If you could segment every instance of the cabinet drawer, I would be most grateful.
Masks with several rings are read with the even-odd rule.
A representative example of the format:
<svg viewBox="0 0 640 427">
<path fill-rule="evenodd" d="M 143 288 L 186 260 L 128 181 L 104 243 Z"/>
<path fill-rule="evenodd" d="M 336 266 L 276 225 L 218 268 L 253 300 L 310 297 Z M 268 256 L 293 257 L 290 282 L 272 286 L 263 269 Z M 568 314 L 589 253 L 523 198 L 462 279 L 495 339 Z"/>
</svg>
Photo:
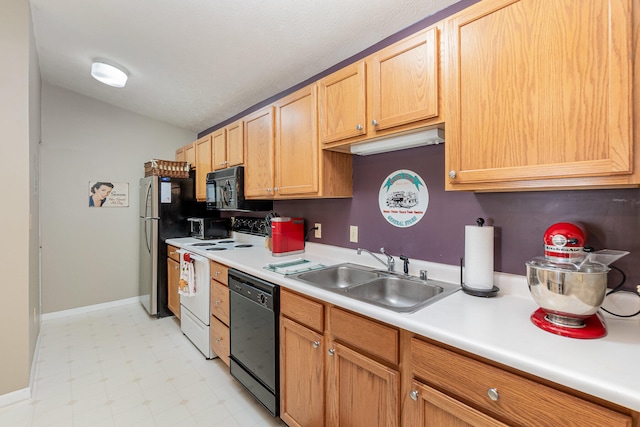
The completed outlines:
<svg viewBox="0 0 640 427">
<path fill-rule="evenodd" d="M 215 316 L 211 315 L 210 324 L 210 341 L 212 350 L 226 365 L 230 366 L 230 352 L 229 331 L 229 327 L 218 320 Z"/>
<path fill-rule="evenodd" d="M 210 306 L 211 314 L 227 325 L 229 324 L 229 290 L 227 286 L 212 279 L 211 281 Z"/>
<path fill-rule="evenodd" d="M 336 307 L 331 307 L 329 313 L 329 329 L 334 338 L 358 349 L 363 350 L 374 356 L 378 357 L 395 365 L 399 364 L 399 330 L 382 324 L 364 317 L 345 311 Z"/>
<path fill-rule="evenodd" d="M 228 267 L 222 264 L 220 264 L 214 261 L 210 261 L 210 273 L 212 278 L 228 286 Z"/>
<path fill-rule="evenodd" d="M 179 254 L 178 252 L 178 248 L 174 246 L 170 245 L 167 245 L 167 254 L 168 258 L 170 258 L 178 262 L 180 262 Z"/>
<path fill-rule="evenodd" d="M 281 314 L 289 318 L 318 332 L 324 332 L 324 304 L 314 301 L 292 292 L 281 288 L 280 300 L 281 298 Z"/>
<path fill-rule="evenodd" d="M 577 425 L 584 426 L 631 426 L 631 418 L 624 415 L 520 376 L 414 338 L 411 343 L 412 368 L 413 374 L 430 384 L 480 408 L 516 424 L 543 426 Z M 497 393 L 493 395 L 495 401 L 489 397 L 489 390 Z"/>
</svg>

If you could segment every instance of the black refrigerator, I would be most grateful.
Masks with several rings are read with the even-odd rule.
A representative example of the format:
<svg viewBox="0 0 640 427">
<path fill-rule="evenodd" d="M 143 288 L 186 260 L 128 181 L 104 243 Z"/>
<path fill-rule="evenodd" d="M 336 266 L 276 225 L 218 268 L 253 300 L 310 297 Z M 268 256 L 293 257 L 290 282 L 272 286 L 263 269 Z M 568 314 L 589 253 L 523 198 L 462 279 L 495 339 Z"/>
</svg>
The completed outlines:
<svg viewBox="0 0 640 427">
<path fill-rule="evenodd" d="M 169 238 L 188 237 L 190 231 L 187 217 L 211 217 L 212 211 L 206 212 L 206 203 L 195 201 L 195 179 L 193 171 L 189 178 L 177 178 L 153 176 L 141 178 L 139 191 L 140 203 L 139 262 L 139 287 L 140 301 L 150 315 L 155 315 L 160 318 L 173 315 L 168 307 L 167 247 L 165 240 Z"/>
</svg>

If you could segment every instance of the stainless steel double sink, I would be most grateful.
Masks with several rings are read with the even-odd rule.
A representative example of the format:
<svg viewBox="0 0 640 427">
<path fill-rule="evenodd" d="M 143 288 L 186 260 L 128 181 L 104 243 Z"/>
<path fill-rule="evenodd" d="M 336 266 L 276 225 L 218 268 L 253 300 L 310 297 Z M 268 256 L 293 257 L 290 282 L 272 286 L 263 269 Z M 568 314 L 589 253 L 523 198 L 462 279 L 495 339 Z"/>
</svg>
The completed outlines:
<svg viewBox="0 0 640 427">
<path fill-rule="evenodd" d="M 314 286 L 400 313 L 411 313 L 451 294 L 460 289 L 459 285 L 433 280 L 422 280 L 416 277 L 376 269 L 360 265 L 348 263 L 344 263 L 290 276 L 292 278 Z"/>
</svg>

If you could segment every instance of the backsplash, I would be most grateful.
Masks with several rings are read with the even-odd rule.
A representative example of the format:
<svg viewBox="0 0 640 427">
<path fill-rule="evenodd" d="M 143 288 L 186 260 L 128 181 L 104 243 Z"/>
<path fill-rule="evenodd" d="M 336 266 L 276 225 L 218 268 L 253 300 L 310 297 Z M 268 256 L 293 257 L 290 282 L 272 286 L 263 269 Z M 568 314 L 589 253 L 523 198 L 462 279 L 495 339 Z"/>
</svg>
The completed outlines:
<svg viewBox="0 0 640 427">
<path fill-rule="evenodd" d="M 309 241 L 351 248 L 363 247 L 377 252 L 381 247 L 394 256 L 405 255 L 412 258 L 447 264 L 458 265 L 464 253 L 464 226 L 474 224 L 476 218 L 482 217 L 495 228 L 495 271 L 525 275 L 525 262 L 535 256 L 543 255 L 543 233 L 553 222 L 572 221 L 583 223 L 589 232 L 588 244 L 597 250 L 605 248 L 630 251 L 629 255 L 614 263 L 627 274 L 626 288 L 633 289 L 640 279 L 640 189 L 586 190 L 503 193 L 444 192 L 444 144 L 369 156 L 353 156 L 354 195 L 352 199 L 296 200 L 274 202 L 274 210 L 282 215 L 305 217 L 307 230 L 315 223 L 322 223 L 322 239 L 314 239 L 312 232 Z M 383 218 L 378 206 L 378 193 L 383 180 L 392 172 L 399 169 L 413 170 L 424 179 L 429 191 L 429 205 L 423 218 L 416 225 L 406 228 L 395 228 Z M 349 243 L 349 225 L 359 226 L 359 243 Z M 619 283 L 620 275 L 614 271 L 609 275 L 611 287 Z"/>
</svg>

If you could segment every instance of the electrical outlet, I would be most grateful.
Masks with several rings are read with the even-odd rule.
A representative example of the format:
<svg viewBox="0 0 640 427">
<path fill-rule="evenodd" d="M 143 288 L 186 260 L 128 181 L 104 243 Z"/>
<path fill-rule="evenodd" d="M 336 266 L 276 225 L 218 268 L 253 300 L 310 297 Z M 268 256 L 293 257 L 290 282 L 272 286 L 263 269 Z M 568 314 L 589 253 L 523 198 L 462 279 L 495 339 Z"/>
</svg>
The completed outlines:
<svg viewBox="0 0 640 427">
<path fill-rule="evenodd" d="M 322 238 L 321 237 L 321 223 L 315 223 L 315 232 L 314 237 L 318 239 Z"/>
<path fill-rule="evenodd" d="M 350 242 L 357 243 L 358 241 L 358 226 L 350 226 L 350 231 L 349 236 Z"/>
</svg>

